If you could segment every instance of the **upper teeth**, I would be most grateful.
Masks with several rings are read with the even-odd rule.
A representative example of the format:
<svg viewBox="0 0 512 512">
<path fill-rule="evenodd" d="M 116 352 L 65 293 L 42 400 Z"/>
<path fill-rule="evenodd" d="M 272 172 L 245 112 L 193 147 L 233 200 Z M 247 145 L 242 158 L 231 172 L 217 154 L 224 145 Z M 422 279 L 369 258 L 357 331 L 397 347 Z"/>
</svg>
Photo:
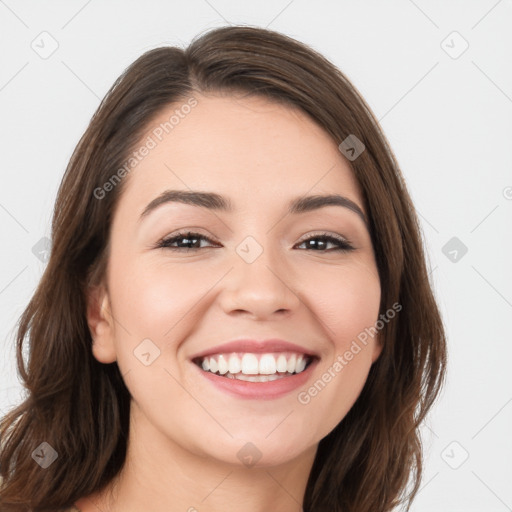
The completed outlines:
<svg viewBox="0 0 512 512">
<path fill-rule="evenodd" d="M 213 356 L 204 357 L 200 362 L 203 370 L 223 375 L 227 373 L 234 374 L 241 373 L 247 375 L 271 375 L 277 372 L 300 373 L 305 369 L 308 357 L 303 354 L 285 353 L 274 354 L 270 353 L 261 354 L 247 353 L 240 354 L 236 353 L 229 354 L 217 354 Z"/>
</svg>

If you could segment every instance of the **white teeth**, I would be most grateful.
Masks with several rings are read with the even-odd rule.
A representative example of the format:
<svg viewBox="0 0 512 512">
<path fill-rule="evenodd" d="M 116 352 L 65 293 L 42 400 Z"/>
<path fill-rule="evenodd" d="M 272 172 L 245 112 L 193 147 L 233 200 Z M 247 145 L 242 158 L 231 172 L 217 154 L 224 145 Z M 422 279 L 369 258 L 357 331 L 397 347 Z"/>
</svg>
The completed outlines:
<svg viewBox="0 0 512 512">
<path fill-rule="evenodd" d="M 236 354 L 232 354 L 229 359 L 229 372 L 232 374 L 236 374 L 240 372 L 241 372 L 241 363 L 240 359 Z"/>
<path fill-rule="evenodd" d="M 287 362 L 286 357 L 282 354 L 280 354 L 277 360 L 276 367 L 277 371 L 280 372 L 287 372 Z"/>
<path fill-rule="evenodd" d="M 252 375 L 250 376 L 242 374 L 239 374 L 235 376 L 230 377 L 239 380 L 247 381 L 252 382 L 264 382 L 276 380 L 282 378 L 284 378 L 284 376 L 280 376 L 275 374 L 273 375 Z"/>
<path fill-rule="evenodd" d="M 225 357 L 221 354 L 218 357 L 218 370 L 221 375 L 223 375 L 227 373 L 228 371 L 228 363 Z"/>
<path fill-rule="evenodd" d="M 245 353 L 233 353 L 231 354 L 220 354 L 206 357 L 199 363 L 203 370 L 222 375 L 229 378 L 234 378 L 256 382 L 262 382 L 279 378 L 295 373 L 300 373 L 305 370 L 309 358 L 303 354 L 283 353 L 267 353 L 263 354 Z"/>
<path fill-rule="evenodd" d="M 218 365 L 216 360 L 212 357 L 210 357 L 209 360 L 210 366 L 210 370 L 212 373 L 216 373 L 218 370 Z"/>
<path fill-rule="evenodd" d="M 259 365 L 259 373 L 265 375 L 270 375 L 276 373 L 276 361 L 274 357 L 270 354 L 265 354 L 260 358 Z"/>
<path fill-rule="evenodd" d="M 294 370 L 298 373 L 302 372 L 305 368 L 306 364 L 306 360 L 304 359 L 302 355 L 297 359 L 296 366 L 296 370 Z"/>
<path fill-rule="evenodd" d="M 243 374 L 250 375 L 255 375 L 259 373 L 259 366 L 257 357 L 253 354 L 247 353 L 243 355 L 241 363 L 241 370 Z"/>
<path fill-rule="evenodd" d="M 296 356 L 293 354 L 292 354 L 288 361 L 287 366 L 287 371 L 289 372 L 293 372 L 295 371 L 296 363 Z"/>
</svg>

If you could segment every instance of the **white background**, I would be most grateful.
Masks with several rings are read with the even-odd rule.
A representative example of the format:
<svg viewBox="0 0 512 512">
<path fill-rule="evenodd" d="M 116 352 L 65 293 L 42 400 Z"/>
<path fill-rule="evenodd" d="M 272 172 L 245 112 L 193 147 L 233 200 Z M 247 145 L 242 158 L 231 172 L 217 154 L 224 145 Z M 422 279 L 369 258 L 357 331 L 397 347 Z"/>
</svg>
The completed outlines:
<svg viewBox="0 0 512 512">
<path fill-rule="evenodd" d="M 21 397 L 16 376 L 13 343 L 15 324 L 37 284 L 45 266 L 31 250 L 43 236 L 50 237 L 50 222 L 55 195 L 69 157 L 104 94 L 122 71 L 145 50 L 164 45 L 186 46 L 193 36 L 211 27 L 233 24 L 249 24 L 277 30 L 305 42 L 333 61 L 361 92 L 380 121 L 402 169 L 421 220 L 436 293 L 447 328 L 450 361 L 448 383 L 423 432 L 426 452 L 425 476 L 412 511 L 473 511 L 500 512 L 512 509 L 512 388 L 510 323 L 512 308 L 511 224 L 512 214 L 512 30 L 512 1 L 454 1 L 398 0 L 377 2 L 279 0 L 240 3 L 233 0 L 197 0 L 186 2 L 72 0 L 47 2 L 0 0 L 0 132 L 1 150 L 0 224 L 2 245 L 0 259 L 0 415 Z M 441 250 L 455 236 L 469 249 L 454 263 Z M 51 49 L 52 38 L 59 44 L 55 52 L 44 60 L 32 47 Z"/>
</svg>

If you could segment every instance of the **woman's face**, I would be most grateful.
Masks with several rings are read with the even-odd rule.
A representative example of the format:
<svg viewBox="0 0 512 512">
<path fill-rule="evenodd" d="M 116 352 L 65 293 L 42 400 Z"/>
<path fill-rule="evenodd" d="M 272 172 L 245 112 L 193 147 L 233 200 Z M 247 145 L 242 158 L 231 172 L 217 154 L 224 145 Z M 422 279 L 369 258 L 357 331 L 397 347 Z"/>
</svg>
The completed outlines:
<svg viewBox="0 0 512 512">
<path fill-rule="evenodd" d="M 188 109 L 177 103 L 159 114 L 142 138 L 136 167 L 123 179 L 127 180 L 113 219 L 107 277 L 108 292 L 98 300 L 110 312 L 95 330 L 94 356 L 104 363 L 116 360 L 132 397 L 132 419 L 137 418 L 140 435 L 158 437 L 195 455 L 237 464 L 273 465 L 289 461 L 309 451 L 339 423 L 353 405 L 381 348 L 375 336 L 359 342 L 358 336 L 379 319 L 380 284 L 369 232 L 362 217 L 345 203 L 290 209 L 292 203 L 314 196 L 340 195 L 364 211 L 362 194 L 349 165 L 332 139 L 303 113 L 258 97 L 195 96 L 198 104 Z M 204 200 L 198 205 L 162 197 L 165 191 L 196 192 L 220 195 L 232 209 L 222 208 L 219 201 Z M 217 348 L 223 344 L 242 340 L 260 341 Z M 178 233 L 182 235 L 159 248 L 161 240 L 174 238 Z M 294 345 L 267 342 L 278 339 Z M 176 109 L 181 113 L 168 123 Z"/>
</svg>

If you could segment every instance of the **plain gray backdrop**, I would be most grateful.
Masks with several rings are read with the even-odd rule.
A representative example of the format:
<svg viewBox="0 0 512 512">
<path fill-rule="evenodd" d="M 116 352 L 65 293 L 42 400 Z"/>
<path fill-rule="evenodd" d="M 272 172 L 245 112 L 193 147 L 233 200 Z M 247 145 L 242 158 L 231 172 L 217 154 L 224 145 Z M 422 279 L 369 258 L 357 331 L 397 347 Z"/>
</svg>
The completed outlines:
<svg viewBox="0 0 512 512">
<path fill-rule="evenodd" d="M 449 373 L 446 388 L 423 429 L 426 463 L 421 490 L 412 508 L 413 512 L 473 511 L 500 512 L 512 509 L 512 377 L 511 366 L 512 260 L 511 228 L 512 212 L 512 30 L 512 4 L 511 0 L 454 1 L 398 0 L 378 2 L 280 0 L 251 2 L 229 0 L 157 1 L 30 1 L 0 0 L 0 131 L 1 151 L 0 224 L 2 244 L 0 259 L 0 389 L 0 414 L 4 413 L 22 397 L 16 374 L 13 339 L 16 321 L 29 300 L 44 270 L 45 253 L 55 194 L 72 151 L 105 93 L 122 71 L 144 51 L 163 45 L 186 46 L 196 34 L 214 26 L 245 24 L 271 28 L 305 42 L 334 62 L 361 92 L 377 116 L 399 162 L 421 220 L 433 283 L 447 329 L 449 348 Z"/>
</svg>

